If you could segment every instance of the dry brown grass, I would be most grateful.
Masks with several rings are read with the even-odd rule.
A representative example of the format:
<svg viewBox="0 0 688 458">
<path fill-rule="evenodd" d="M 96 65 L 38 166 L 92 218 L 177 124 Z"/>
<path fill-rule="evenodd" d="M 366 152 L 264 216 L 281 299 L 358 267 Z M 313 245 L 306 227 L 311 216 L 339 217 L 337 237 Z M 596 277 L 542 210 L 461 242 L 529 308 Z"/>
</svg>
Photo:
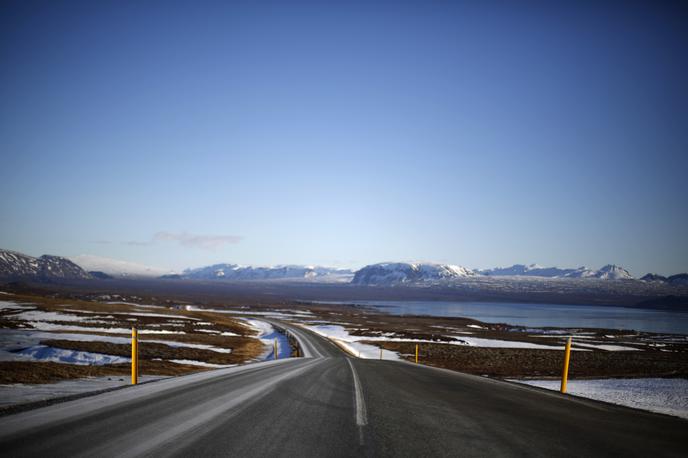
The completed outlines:
<svg viewBox="0 0 688 458">
<path fill-rule="evenodd" d="M 99 366 L 74 365 L 49 362 L 1 361 L 0 366 L 0 384 L 14 384 L 18 383 L 33 384 L 54 383 L 62 380 L 101 376 L 114 376 L 129 377 L 131 369 L 130 364 L 107 365 Z M 176 364 L 164 361 L 147 361 L 141 360 L 139 366 L 141 375 L 161 375 L 170 376 L 179 375 L 206 370 L 206 368 L 197 366 Z"/>
<path fill-rule="evenodd" d="M 185 347 L 172 347 L 164 344 L 139 342 L 139 360 L 169 359 L 192 360 L 221 365 L 244 363 L 242 356 L 231 353 L 222 353 L 210 350 Z M 131 345 L 96 341 L 44 340 L 41 344 L 56 348 L 105 354 L 126 357 L 131 357 Z"/>
<path fill-rule="evenodd" d="M 563 361 L 563 351 L 535 349 L 495 348 L 470 347 L 444 344 L 436 344 L 422 343 L 419 348 L 419 358 L 421 363 L 474 374 L 501 377 L 560 377 Z M 688 354 L 647 351 L 573 351 L 571 357 L 570 378 L 598 377 L 688 377 Z M 415 352 L 415 342 L 384 342 L 368 341 L 367 343 L 406 355 L 406 359 L 412 360 Z"/>
</svg>

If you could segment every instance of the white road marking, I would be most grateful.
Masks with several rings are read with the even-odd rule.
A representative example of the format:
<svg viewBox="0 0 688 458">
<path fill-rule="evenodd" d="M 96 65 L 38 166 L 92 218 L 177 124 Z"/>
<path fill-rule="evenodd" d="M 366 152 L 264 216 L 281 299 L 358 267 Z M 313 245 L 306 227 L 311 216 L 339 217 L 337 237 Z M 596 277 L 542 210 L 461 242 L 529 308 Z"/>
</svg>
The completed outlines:
<svg viewBox="0 0 688 458">
<path fill-rule="evenodd" d="M 358 375 L 351 361 L 351 359 L 347 358 L 347 361 L 351 369 L 353 376 L 354 385 L 356 418 L 356 424 L 359 426 L 363 426 L 367 425 L 367 416 L 366 407 L 360 382 Z"/>
</svg>

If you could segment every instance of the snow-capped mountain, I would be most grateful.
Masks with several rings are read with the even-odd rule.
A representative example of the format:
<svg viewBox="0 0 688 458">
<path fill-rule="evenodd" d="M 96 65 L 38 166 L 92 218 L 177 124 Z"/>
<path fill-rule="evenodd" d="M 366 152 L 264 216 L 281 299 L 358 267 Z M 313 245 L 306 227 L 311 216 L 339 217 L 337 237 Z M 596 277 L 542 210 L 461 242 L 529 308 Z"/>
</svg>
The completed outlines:
<svg viewBox="0 0 688 458">
<path fill-rule="evenodd" d="M 410 283 L 421 283 L 475 276 L 476 273 L 464 267 L 454 265 L 423 263 L 379 263 L 366 266 L 356 272 L 352 281 L 353 284 L 366 285 L 386 285 Z"/>
<path fill-rule="evenodd" d="M 98 271 L 114 277 L 158 277 L 162 275 L 169 274 L 171 270 L 156 267 L 152 267 L 136 263 L 109 258 L 90 255 L 81 255 L 68 258 L 87 271 Z"/>
<path fill-rule="evenodd" d="M 222 263 L 194 269 L 187 269 L 181 274 L 181 278 L 192 279 L 202 279 L 206 280 L 213 279 L 236 280 L 283 280 L 296 279 L 317 280 L 348 281 L 353 273 L 348 269 L 341 269 L 317 266 L 284 265 L 261 267 Z"/>
<path fill-rule="evenodd" d="M 66 258 L 56 256 L 46 255 L 37 258 L 20 253 L 8 250 L 0 249 L 0 278 L 17 279 L 48 280 L 53 279 L 90 279 L 91 275 L 74 263 Z"/>
<path fill-rule="evenodd" d="M 624 279 L 633 279 L 634 277 L 625 269 L 619 266 L 609 264 L 603 267 L 594 273 L 594 278 L 605 279 L 617 280 Z"/>
<path fill-rule="evenodd" d="M 544 267 L 534 264 L 529 265 L 517 264 L 510 267 L 502 268 L 497 268 L 478 271 L 479 274 L 490 276 L 527 276 L 553 278 L 587 278 L 610 279 L 633 279 L 633 276 L 625 269 L 619 266 L 613 265 L 607 265 L 598 270 L 593 270 L 586 267 L 572 268 Z"/>
</svg>

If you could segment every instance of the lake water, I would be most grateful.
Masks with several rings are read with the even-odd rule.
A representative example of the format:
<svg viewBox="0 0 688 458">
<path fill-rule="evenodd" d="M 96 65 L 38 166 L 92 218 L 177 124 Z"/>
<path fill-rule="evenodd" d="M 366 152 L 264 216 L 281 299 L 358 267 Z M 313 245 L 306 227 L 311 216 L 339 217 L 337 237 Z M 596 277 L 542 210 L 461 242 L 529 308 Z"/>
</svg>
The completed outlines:
<svg viewBox="0 0 688 458">
<path fill-rule="evenodd" d="M 382 311 L 397 315 L 424 315 L 448 317 L 466 317 L 489 323 L 504 323 L 532 327 L 578 327 L 619 329 L 663 333 L 688 334 L 688 313 L 608 306 L 506 303 L 462 302 L 424 302 L 402 301 L 357 301 L 356 304 L 370 306 Z"/>
</svg>

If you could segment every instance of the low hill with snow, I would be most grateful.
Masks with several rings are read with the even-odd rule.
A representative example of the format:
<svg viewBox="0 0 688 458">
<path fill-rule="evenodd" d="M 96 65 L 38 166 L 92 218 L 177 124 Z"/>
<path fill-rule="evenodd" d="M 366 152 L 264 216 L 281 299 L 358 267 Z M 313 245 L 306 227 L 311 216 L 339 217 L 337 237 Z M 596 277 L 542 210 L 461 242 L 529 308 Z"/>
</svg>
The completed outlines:
<svg viewBox="0 0 688 458">
<path fill-rule="evenodd" d="M 379 263 L 366 266 L 356 272 L 352 281 L 353 284 L 364 285 L 388 285 L 414 283 L 430 283 L 445 280 L 476 276 L 474 272 L 464 267 L 455 265 L 424 263 Z"/>
<path fill-rule="evenodd" d="M 610 264 L 603 267 L 594 273 L 595 278 L 616 280 L 620 280 L 635 279 L 627 270 L 622 267 Z"/>
</svg>

